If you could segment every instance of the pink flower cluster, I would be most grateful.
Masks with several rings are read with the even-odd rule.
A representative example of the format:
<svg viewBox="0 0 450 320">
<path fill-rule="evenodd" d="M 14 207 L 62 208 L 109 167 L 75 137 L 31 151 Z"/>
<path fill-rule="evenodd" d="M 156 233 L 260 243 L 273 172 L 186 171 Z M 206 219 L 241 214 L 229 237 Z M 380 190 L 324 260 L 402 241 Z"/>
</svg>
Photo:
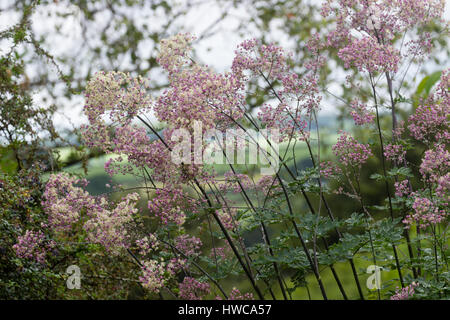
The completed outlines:
<svg viewBox="0 0 450 320">
<path fill-rule="evenodd" d="M 179 72 L 189 61 L 188 53 L 191 51 L 190 43 L 195 40 L 195 37 L 187 33 L 180 33 L 168 39 L 164 39 L 160 41 L 160 52 L 157 61 L 164 69 L 168 71 L 171 76 Z"/>
<path fill-rule="evenodd" d="M 428 52 L 429 42 L 423 30 L 426 25 L 436 19 L 440 19 L 444 11 L 444 0 L 398 0 L 394 1 L 386 0 L 379 1 L 351 0 L 340 1 L 328 0 L 323 6 L 321 14 L 325 17 L 334 15 L 336 20 L 336 28 L 327 34 L 328 45 L 337 48 L 344 47 L 345 51 L 352 51 L 353 61 L 356 65 L 368 67 L 367 71 L 395 70 L 397 63 L 400 58 L 400 53 L 392 47 L 395 37 L 402 34 L 407 30 L 418 29 L 418 39 L 413 39 L 404 45 L 408 51 L 414 51 L 417 58 L 421 52 Z M 373 62 L 370 67 L 362 61 L 367 58 Z M 371 49 L 375 57 L 372 61 L 371 56 L 365 56 Z M 383 55 L 389 60 L 388 64 L 380 59 Z M 364 53 L 358 56 L 356 48 L 360 48 Z M 392 53 L 397 57 L 389 57 L 388 52 Z M 355 35 L 362 35 L 362 40 Z"/>
<path fill-rule="evenodd" d="M 110 205 L 104 197 L 93 197 L 76 184 L 87 186 L 87 180 L 80 180 L 65 173 L 51 175 L 45 189 L 43 205 L 45 211 L 48 215 L 49 225 L 55 232 L 68 235 L 77 227 L 81 227 L 86 233 L 89 240 L 93 243 L 101 244 L 105 249 L 114 254 L 118 254 L 122 248 L 128 248 L 130 244 L 130 240 L 127 231 L 127 225 L 133 223 L 133 215 L 137 213 L 137 209 L 135 207 L 139 197 L 136 193 L 130 193 L 117 204 L 115 208 L 110 208 Z"/>
<path fill-rule="evenodd" d="M 161 44 L 161 51 L 158 59 L 163 68 L 169 72 L 170 88 L 164 91 L 162 95 L 158 98 L 154 108 L 155 113 L 159 120 L 168 123 L 174 128 L 191 128 L 194 121 L 202 121 L 203 128 L 213 128 L 217 120 L 226 119 L 226 115 L 231 116 L 235 119 L 242 117 L 245 100 L 241 92 L 242 87 L 240 81 L 231 73 L 219 74 L 204 66 L 191 62 L 188 56 L 190 49 L 190 43 L 194 38 L 188 34 L 180 34 L 165 40 Z"/>
<path fill-rule="evenodd" d="M 318 109 L 321 99 L 318 88 L 317 77 L 314 71 L 314 66 L 309 65 L 310 72 L 301 77 L 291 70 L 288 62 L 290 58 L 290 54 L 285 53 L 283 49 L 273 44 L 264 45 L 255 39 L 245 41 L 239 45 L 236 51 L 236 55 L 233 61 L 232 70 L 234 74 L 244 85 L 251 79 L 258 79 L 267 85 L 271 86 L 270 96 L 277 100 L 276 104 L 266 104 L 261 107 L 258 117 L 264 126 L 272 128 L 280 128 L 282 141 L 294 136 L 301 139 L 309 139 L 309 133 L 306 129 L 308 116 L 312 111 Z"/>
<path fill-rule="evenodd" d="M 155 190 L 155 195 L 148 203 L 148 207 L 151 213 L 160 218 L 163 224 L 174 223 L 180 226 L 183 225 L 186 219 L 186 213 L 189 211 L 194 213 L 198 211 L 197 201 L 184 192 L 181 188 L 173 186 Z"/>
<path fill-rule="evenodd" d="M 225 247 L 220 247 L 212 248 L 209 257 L 214 260 L 217 258 L 218 259 L 220 259 L 225 260 L 227 257 L 231 252 L 231 248 L 228 246 L 223 246 Z"/>
<path fill-rule="evenodd" d="M 44 199 L 43 206 L 48 216 L 49 225 L 57 232 L 62 232 L 71 230 L 74 225 L 80 221 L 82 212 L 85 211 L 89 215 L 93 212 L 98 210 L 99 207 L 95 199 L 80 187 L 75 185 L 86 186 L 87 184 L 87 180 L 74 177 L 63 173 L 51 175 L 47 183 L 43 197 Z"/>
<path fill-rule="evenodd" d="M 130 193 L 123 198 L 114 209 L 110 210 L 107 209 L 108 205 L 104 198 L 101 199 L 101 204 L 102 210 L 97 210 L 88 221 L 87 220 L 83 227 L 87 233 L 88 240 L 94 243 L 101 244 L 108 252 L 115 254 L 119 254 L 122 248 L 128 248 L 130 245 L 130 237 L 127 231 L 127 225 L 132 224 L 134 220 L 133 217 L 139 210 L 135 207 L 139 197 L 137 193 Z"/>
<path fill-rule="evenodd" d="M 409 125 L 408 127 L 411 133 L 414 138 L 427 144 L 431 144 L 437 142 L 442 142 L 446 143 L 450 142 L 450 135 L 449 131 L 450 125 L 448 118 L 448 114 L 450 113 L 450 104 L 442 103 L 437 103 L 435 104 L 418 106 L 414 114 L 409 117 Z"/>
<path fill-rule="evenodd" d="M 358 100 L 356 99 L 355 99 L 351 101 L 350 106 L 351 109 L 350 114 L 353 118 L 356 125 L 358 125 L 371 124 L 375 118 L 375 115 L 368 110 L 367 106 Z"/>
<path fill-rule="evenodd" d="M 392 297 L 391 295 L 390 300 L 407 300 L 411 298 L 414 294 L 415 293 L 415 289 L 419 284 L 414 282 L 409 285 L 401 289 L 398 288 L 397 287 L 396 292 Z"/>
<path fill-rule="evenodd" d="M 235 193 L 239 193 L 242 192 L 242 187 L 245 190 L 251 189 L 255 188 L 253 182 L 248 175 L 244 174 L 237 173 L 235 174 L 231 171 L 227 171 L 229 172 L 224 173 L 225 183 L 219 186 L 222 191 L 230 191 Z"/>
<path fill-rule="evenodd" d="M 400 53 L 395 48 L 390 45 L 382 44 L 378 43 L 378 41 L 372 37 L 365 37 L 361 39 L 354 38 L 350 42 L 350 44 L 339 50 L 338 55 L 344 62 L 346 69 L 353 65 L 360 71 L 366 71 L 370 73 L 379 72 L 397 72 L 400 59 Z"/>
<path fill-rule="evenodd" d="M 450 94 L 449 90 L 450 84 L 450 68 L 448 68 L 442 72 L 440 80 L 433 98 L 433 100 L 441 103 L 442 104 L 447 106 L 447 109 L 450 105 Z"/>
<path fill-rule="evenodd" d="M 447 207 L 450 201 L 450 191 L 449 193 L 450 187 L 450 172 L 448 172 L 448 173 L 442 176 L 437 179 L 436 195 L 440 198 L 444 206 L 445 204 Z"/>
<path fill-rule="evenodd" d="M 414 211 L 406 216 L 403 222 L 408 229 L 413 223 L 417 223 L 418 227 L 424 229 L 428 226 L 438 224 L 446 218 L 448 214 L 445 210 L 438 208 L 430 199 L 422 197 L 416 197 L 413 204 L 412 208 Z"/>
<path fill-rule="evenodd" d="M 55 245 L 54 241 L 46 241 L 44 233 L 41 230 L 37 231 L 27 230 L 24 235 L 18 236 L 17 243 L 13 245 L 13 249 L 18 257 L 25 259 L 32 260 L 42 264 L 46 264 L 46 256 L 48 251 L 52 249 Z"/>
<path fill-rule="evenodd" d="M 450 95 L 449 91 L 450 83 L 450 69 L 447 69 L 442 72 L 440 81 L 434 93 L 430 94 L 424 104 L 419 105 L 414 114 L 409 117 L 409 130 L 414 138 L 428 145 L 446 143 L 450 143 L 450 122 L 448 116 L 450 112 Z"/>
<path fill-rule="evenodd" d="M 228 296 L 228 300 L 254 300 L 254 297 L 252 293 L 248 293 L 242 294 L 239 289 L 238 289 L 234 287 L 233 288 Z M 218 296 L 217 295 L 216 300 L 222 300 L 222 297 Z"/>
<path fill-rule="evenodd" d="M 450 152 L 446 149 L 444 145 L 440 144 L 436 145 L 434 149 L 427 150 L 422 158 L 422 162 L 420 166 L 420 172 L 422 175 L 423 179 L 429 183 L 437 183 L 439 179 L 447 174 L 450 170 Z"/>
<path fill-rule="evenodd" d="M 300 109 L 295 109 L 290 107 L 284 103 L 280 103 L 275 106 L 268 104 L 263 104 L 258 113 L 258 117 L 267 128 L 278 128 L 280 131 L 280 142 L 285 141 L 292 137 L 302 141 L 308 140 L 310 136 L 308 125 L 308 123 L 304 118 L 306 117 L 300 111 Z"/>
<path fill-rule="evenodd" d="M 150 99 L 146 93 L 148 86 L 147 81 L 139 76 L 134 78 L 128 74 L 120 72 L 98 72 L 88 83 L 86 87 L 86 103 L 84 107 L 84 112 L 89 121 L 89 125 L 81 127 L 82 136 L 86 144 L 90 147 L 97 147 L 107 152 L 111 146 L 111 140 L 110 136 L 115 132 L 111 124 L 116 124 L 125 125 L 129 124 L 139 111 L 149 110 Z M 105 120 L 109 120 L 109 125 Z"/>
<path fill-rule="evenodd" d="M 156 293 L 160 292 L 160 290 L 166 282 L 165 274 L 166 272 L 166 263 L 163 261 L 152 260 L 148 260 L 143 263 L 142 270 L 142 274 L 139 278 L 139 280 L 144 288 L 145 288 L 152 292 Z"/>
<path fill-rule="evenodd" d="M 413 25 L 420 23 L 425 24 L 430 22 L 435 19 L 439 19 L 442 15 L 445 7 L 445 1 L 441 0 L 397 0 L 392 2 L 398 7 L 396 14 L 398 18 L 399 16 L 401 22 L 405 27 Z"/>
<path fill-rule="evenodd" d="M 402 197 L 409 194 L 410 193 L 409 186 L 409 181 L 407 180 L 402 180 L 404 181 L 396 182 L 394 183 L 395 191 L 395 195 L 398 197 Z"/>
<path fill-rule="evenodd" d="M 413 213 L 409 214 L 404 221 L 408 227 L 415 222 L 422 228 L 442 222 L 449 216 L 448 206 L 450 201 L 449 186 L 450 188 L 450 153 L 448 150 L 448 143 L 450 139 L 448 115 L 450 106 L 450 100 L 448 91 L 448 87 L 450 83 L 449 71 L 447 70 L 442 73 L 440 82 L 437 87 L 436 91 L 428 98 L 426 105 L 422 105 L 417 108 L 415 114 L 409 118 L 409 129 L 413 137 L 420 141 L 424 142 L 429 148 L 424 154 L 419 169 L 423 183 L 426 189 L 422 190 L 422 194 L 426 194 L 428 198 L 417 196 L 412 207 Z"/>
<path fill-rule="evenodd" d="M 334 177 L 334 176 L 342 174 L 342 171 L 339 166 L 335 163 L 331 161 L 327 161 L 325 162 L 321 162 L 319 166 L 320 170 L 320 174 L 322 178 L 324 178 L 329 179 Z"/>
<path fill-rule="evenodd" d="M 258 75 L 261 73 L 265 74 L 267 78 L 274 78 L 281 80 L 289 70 L 286 63 L 288 58 L 282 48 L 273 44 L 264 45 L 258 39 L 249 39 L 241 43 L 235 51 L 236 55 L 233 61 L 232 68 L 233 72 L 239 77 L 245 80 L 245 73 L 250 72 L 249 76 Z"/>
<path fill-rule="evenodd" d="M 202 246 L 202 241 L 198 238 L 194 236 L 191 236 L 187 234 L 183 234 L 175 238 L 175 247 L 185 255 L 189 257 L 195 257 L 199 255 L 200 254 L 200 250 Z"/>
<path fill-rule="evenodd" d="M 201 121 L 204 128 L 214 128 L 214 124 L 221 119 L 226 119 L 226 115 L 231 116 L 235 119 L 242 117 L 242 110 L 244 102 L 244 97 L 239 93 L 240 85 L 231 74 L 218 74 L 205 67 L 196 64 L 184 70 L 174 78 L 171 78 L 170 88 L 164 91 L 162 95 L 158 99 L 154 108 L 156 115 L 160 121 L 166 122 L 175 128 L 191 128 L 194 121 Z"/>
<path fill-rule="evenodd" d="M 257 184 L 256 189 L 264 195 L 270 194 L 277 191 L 281 189 L 280 184 L 279 186 L 279 181 L 275 176 L 267 175 L 263 175 L 257 182 Z"/>
<path fill-rule="evenodd" d="M 386 144 L 384 147 L 384 155 L 388 160 L 392 161 L 396 164 L 402 163 L 404 160 L 406 155 L 406 151 L 403 146 L 404 145 L 396 144 Z"/>
<path fill-rule="evenodd" d="M 150 292 L 157 293 L 171 280 L 172 280 L 181 269 L 187 267 L 185 259 L 172 258 L 168 260 L 161 257 L 159 258 L 150 259 L 144 261 L 141 269 L 142 273 L 139 279 L 143 287 L 150 291 Z"/>
<path fill-rule="evenodd" d="M 239 224 L 239 223 L 235 218 L 237 211 L 237 209 L 233 208 L 226 208 L 228 209 L 219 210 L 218 209 L 217 214 L 222 223 L 227 230 L 234 230 Z"/>
<path fill-rule="evenodd" d="M 198 281 L 194 278 L 190 277 L 185 277 L 179 285 L 179 298 L 186 300 L 200 300 L 210 293 L 210 285 L 207 283 Z"/>
<path fill-rule="evenodd" d="M 137 240 L 136 241 L 135 243 L 139 250 L 139 254 L 142 256 L 146 256 L 147 255 L 152 251 L 158 250 L 160 244 L 155 235 L 151 234 L 149 234 L 149 235 Z"/>
<path fill-rule="evenodd" d="M 134 78 L 125 72 L 97 72 L 94 76 L 87 84 L 85 93 L 86 99 L 86 103 L 84 110 L 91 124 L 103 122 L 102 116 L 108 113 L 110 121 L 117 122 L 124 124 L 129 123 L 139 110 L 145 109 L 149 107 L 150 99 L 146 93 L 148 86 L 147 81 L 139 76 Z"/>
<path fill-rule="evenodd" d="M 360 168 L 368 159 L 369 157 L 373 155 L 369 145 L 360 143 L 348 133 L 341 131 L 336 144 L 332 148 L 333 152 L 338 159 L 339 163 L 345 166 L 350 167 L 356 167 Z"/>
</svg>

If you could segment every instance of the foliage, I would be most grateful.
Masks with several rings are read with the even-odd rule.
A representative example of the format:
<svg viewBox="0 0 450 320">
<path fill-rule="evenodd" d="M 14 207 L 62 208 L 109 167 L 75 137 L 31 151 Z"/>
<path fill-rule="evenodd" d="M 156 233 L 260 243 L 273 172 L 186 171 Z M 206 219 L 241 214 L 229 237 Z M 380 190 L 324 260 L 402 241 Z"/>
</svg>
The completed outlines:
<svg viewBox="0 0 450 320">
<path fill-rule="evenodd" d="M 441 20 L 443 1 L 333 1 L 324 2 L 319 14 L 331 20 L 326 31 L 307 29 L 309 38 L 299 57 L 303 70 L 294 67 L 293 56 L 277 45 L 254 38 L 243 42 L 237 47 L 231 69 L 221 74 L 195 60 L 191 50 L 196 37 L 183 33 L 159 41 L 159 51 L 154 60 L 164 71 L 170 84 L 159 95 L 149 94 L 149 80 L 123 71 L 96 72 L 86 85 L 84 113 L 90 122 L 80 130 L 85 146 L 113 156 L 104 165 L 109 176 L 133 175 L 140 184 L 135 189 L 113 184 L 110 195 L 94 196 L 85 191 L 89 181 L 61 172 L 52 174 L 30 207 L 38 212 L 26 221 L 28 189 L 17 194 L 3 212 L 7 237 L 3 241 L 11 258 L 3 262 L 15 280 L 26 262 L 25 273 L 36 269 L 48 276 L 37 279 L 35 274 L 22 281 L 36 281 L 38 288 L 56 288 L 40 282 L 59 278 L 51 262 L 69 260 L 111 284 L 98 291 L 98 282 L 88 282 L 87 288 L 76 295 L 100 298 L 114 293 L 120 298 L 126 297 L 139 284 L 142 296 L 150 298 L 216 299 L 290 298 L 299 288 L 318 288 L 323 299 L 328 299 L 328 290 L 321 275 L 329 269 L 343 299 L 448 299 L 448 212 L 450 165 L 448 122 L 450 69 L 433 75 L 420 84 L 415 96 L 408 102 L 400 93 L 411 64 L 429 58 L 442 30 L 447 31 Z M 323 83 L 327 83 L 328 56 L 333 54 L 353 74 L 344 81 L 353 94 L 341 96 L 354 123 L 352 133 L 341 130 L 327 157 L 322 152 L 323 141 L 318 115 L 322 105 Z M 230 132 L 243 137 L 250 129 L 260 133 L 276 128 L 280 135 L 249 141 L 261 150 L 263 143 L 270 147 L 259 155 L 276 170 L 259 176 L 245 165 L 234 165 L 238 155 L 230 154 L 216 135 Z M 374 289 L 365 287 L 357 260 L 396 274 L 393 279 Z M 310 168 L 288 167 L 288 159 L 295 154 L 295 143 L 304 144 L 311 164 Z M 201 156 L 213 147 L 216 156 L 224 155 L 229 171 L 219 175 Z M 337 266 L 344 263 L 349 266 L 357 296 L 350 296 Z M 402 122 L 400 106 L 407 103 L 418 104 Z M 179 138 L 186 137 L 198 147 L 180 150 Z M 147 117 L 150 112 L 166 127 L 159 132 Z M 272 14 L 266 7 L 259 17 L 267 29 Z M 17 279 L 7 285 L 5 296 L 16 296 Z M 238 289 L 228 285 L 231 278 L 246 281 L 247 287 Z M 377 187 L 381 199 L 373 199 L 368 180 Z M 414 145 L 421 145 L 426 151 L 415 159 Z M 215 131 L 214 136 L 196 143 L 196 134 L 207 135 Z M 42 292 L 32 290 L 24 297 L 45 296 Z M 55 297 L 63 291 L 60 287 L 55 293 L 46 291 L 46 297 Z M 274 147 L 279 143 L 287 145 L 284 154 Z M 12 38 L 26 39 L 19 29 Z M 261 83 L 265 89 L 253 92 Z M 339 202 L 350 204 L 343 209 Z M 18 98 L 12 101 L 22 107 Z"/>
</svg>

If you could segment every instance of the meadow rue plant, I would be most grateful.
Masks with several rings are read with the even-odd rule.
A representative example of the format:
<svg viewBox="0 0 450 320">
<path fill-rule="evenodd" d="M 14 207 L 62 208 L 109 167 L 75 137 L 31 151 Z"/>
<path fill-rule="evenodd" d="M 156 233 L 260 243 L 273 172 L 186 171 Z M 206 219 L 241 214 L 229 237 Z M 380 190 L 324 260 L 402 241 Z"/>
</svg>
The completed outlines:
<svg viewBox="0 0 450 320">
<path fill-rule="evenodd" d="M 35 232 L 31 230 L 27 230 L 23 236 L 18 236 L 18 241 L 13 247 L 17 256 L 25 259 L 34 260 L 41 264 L 46 264 L 46 259 L 47 251 L 50 251 L 53 246 L 54 248 L 54 243 L 47 243 L 45 237 L 44 232 L 40 231 Z"/>
<path fill-rule="evenodd" d="M 390 300 L 407 300 L 411 298 L 414 294 L 415 293 L 415 289 L 414 288 L 420 284 L 416 283 L 413 282 L 413 283 L 408 286 L 401 289 L 397 289 L 395 294 L 392 296 L 391 296 Z"/>
<path fill-rule="evenodd" d="M 179 34 L 161 41 L 158 62 L 166 73 L 170 84 L 158 97 L 149 97 L 146 79 L 119 72 L 99 72 L 88 82 L 84 111 L 90 123 L 81 129 L 87 147 L 100 149 L 108 155 L 104 170 L 112 177 L 124 174 L 132 174 L 140 184 L 136 188 L 112 187 L 112 197 L 91 195 L 86 191 L 87 181 L 64 173 L 51 175 L 46 186 L 43 205 L 48 218 L 48 226 L 59 240 L 77 236 L 112 256 L 129 258 L 136 263 L 137 279 L 149 297 L 191 299 L 295 299 L 301 287 L 310 295 L 312 286 L 318 294 L 313 298 L 374 299 L 404 300 L 415 296 L 416 283 L 421 283 L 421 294 L 431 298 L 449 298 L 448 241 L 447 237 L 449 188 L 449 70 L 443 71 L 439 83 L 404 122 L 398 120 L 401 97 L 397 96 L 402 84 L 403 63 L 409 59 L 426 59 L 432 48 L 432 35 L 424 31 L 426 26 L 441 20 L 443 1 L 328 1 L 323 6 L 321 15 L 335 19 L 331 30 L 325 34 L 315 33 L 307 44 L 310 55 L 304 58 L 302 77 L 293 66 L 294 57 L 276 44 L 264 44 L 255 39 L 246 40 L 237 47 L 230 71 L 220 73 L 196 61 L 191 53 L 194 35 Z M 358 130 L 337 132 L 337 138 L 326 151 L 318 115 L 324 103 L 320 73 L 325 66 L 324 51 L 334 48 L 340 63 L 354 73 L 366 76 L 370 90 L 365 93 L 361 88 L 346 106 Z M 18 257 L 45 261 L 41 234 L 27 231 L 14 246 Z M 360 268 L 365 259 L 377 267 L 394 270 L 393 279 L 379 287 L 365 287 Z M 258 112 L 251 112 L 247 102 L 252 82 L 264 87 Z M 235 136 L 247 136 L 242 141 L 221 141 L 208 130 L 224 133 L 232 129 Z M 213 143 L 214 155 L 226 160 L 219 164 L 203 162 L 203 154 Z M 296 144 L 303 146 L 309 164 L 299 166 L 296 157 Z M 368 181 L 374 189 L 382 189 L 382 199 L 372 200 L 363 183 Z M 275 169 L 267 174 L 256 171 L 263 162 Z M 228 282 L 238 276 L 246 286 L 238 289 Z M 164 129 L 158 130 L 146 116 L 151 112 Z M 351 203 L 352 211 L 340 212 L 342 199 Z M 418 163 L 414 163 L 414 148 L 423 150 Z M 272 139 L 265 129 L 277 129 L 280 134 Z M 243 158 L 226 148 L 231 145 L 244 153 Z M 249 162 L 256 155 L 250 150 L 262 150 L 257 162 Z M 351 277 L 351 283 L 343 281 L 343 267 Z M 184 155 L 174 162 L 173 154 L 179 151 Z M 250 130 L 261 134 L 257 139 L 248 134 Z M 331 294 L 330 285 L 337 287 L 337 296 Z M 251 242 L 248 234 L 258 235 Z"/>
<path fill-rule="evenodd" d="M 82 230 L 86 231 L 86 237 L 90 242 L 100 244 L 108 251 L 114 254 L 118 254 L 121 248 L 128 248 L 130 241 L 126 228 L 128 224 L 132 223 L 133 217 L 139 210 L 135 207 L 136 203 L 139 198 L 138 193 L 131 193 L 127 195 L 117 204 L 115 208 L 111 208 L 110 204 L 105 197 L 94 197 L 75 184 L 87 185 L 87 181 L 78 179 L 62 173 L 56 175 L 52 175 L 46 186 L 44 194 L 44 207 L 49 216 L 49 225 L 55 232 L 63 234 Z"/>
<path fill-rule="evenodd" d="M 403 221 L 407 226 L 414 223 L 417 223 L 418 227 L 423 228 L 423 229 L 430 225 L 435 225 L 441 222 L 446 217 L 447 213 L 445 210 L 439 210 L 439 208 L 434 205 L 430 199 L 426 198 L 416 197 L 412 206 L 413 213 L 407 216 L 405 220 Z"/>
<path fill-rule="evenodd" d="M 353 110 L 350 113 L 356 125 L 358 125 L 371 124 L 375 118 L 375 115 L 369 111 L 366 105 L 361 102 L 357 100 L 352 100 L 350 104 L 350 108 Z"/>
<path fill-rule="evenodd" d="M 190 300 L 201 300 L 202 298 L 210 293 L 210 286 L 208 283 L 204 283 L 200 282 L 194 278 L 189 277 L 185 277 L 183 281 L 179 286 L 179 295 L 181 299 Z"/>
<path fill-rule="evenodd" d="M 338 159 L 341 164 L 346 167 L 355 167 L 360 168 L 367 160 L 372 154 L 372 153 L 368 145 L 364 144 L 358 143 L 356 139 L 352 137 L 346 132 L 341 132 L 337 142 L 332 148 L 335 155 Z"/>
</svg>

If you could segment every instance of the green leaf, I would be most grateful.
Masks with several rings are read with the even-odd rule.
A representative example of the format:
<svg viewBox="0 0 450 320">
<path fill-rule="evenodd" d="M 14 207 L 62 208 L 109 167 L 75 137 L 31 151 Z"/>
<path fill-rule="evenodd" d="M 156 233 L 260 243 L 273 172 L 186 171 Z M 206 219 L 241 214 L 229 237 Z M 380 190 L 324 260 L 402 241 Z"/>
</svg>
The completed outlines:
<svg viewBox="0 0 450 320">
<path fill-rule="evenodd" d="M 425 92 L 427 97 L 431 89 L 434 85 L 435 83 L 439 81 L 440 77 L 441 77 L 442 71 L 437 71 L 426 77 L 420 82 L 416 91 L 416 94 L 419 95 L 423 94 L 423 92 Z"/>
<path fill-rule="evenodd" d="M 397 176 L 412 177 L 413 177 L 413 174 L 411 173 L 411 169 L 407 167 L 401 167 L 399 168 L 395 167 L 388 171 L 388 175 L 391 177 Z"/>
<path fill-rule="evenodd" d="M 373 173 L 375 174 L 370 175 L 370 179 L 378 181 L 384 181 L 385 179 L 386 178 L 382 175 L 377 173 Z"/>
</svg>

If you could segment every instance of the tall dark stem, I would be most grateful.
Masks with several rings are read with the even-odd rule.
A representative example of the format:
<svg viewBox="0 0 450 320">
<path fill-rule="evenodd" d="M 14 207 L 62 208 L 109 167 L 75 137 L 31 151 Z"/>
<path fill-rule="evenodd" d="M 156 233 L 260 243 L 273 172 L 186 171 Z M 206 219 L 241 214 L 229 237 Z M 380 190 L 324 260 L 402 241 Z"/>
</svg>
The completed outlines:
<svg viewBox="0 0 450 320">
<path fill-rule="evenodd" d="M 396 111 L 395 113 L 396 108 L 396 104 L 393 95 L 393 86 L 392 79 L 389 73 L 386 70 L 385 74 L 388 86 L 388 90 L 390 98 L 391 104 L 392 129 L 392 133 L 393 141 L 395 142 L 397 138 L 396 133 L 397 124 Z M 404 231 L 404 235 L 407 242 L 408 252 L 410 259 L 411 263 L 414 259 L 414 256 L 410 240 L 409 231 L 405 227 Z M 412 271 L 415 278 L 419 277 L 418 276 L 418 273 L 416 269 L 417 268 L 412 267 Z M 409 184 L 409 188 L 412 193 L 412 186 L 410 182 Z M 406 157 L 404 160 L 404 165 L 406 165 Z"/>
<path fill-rule="evenodd" d="M 348 260 L 352 270 L 352 273 L 356 283 L 358 292 L 361 300 L 364 300 L 364 296 L 356 269 L 353 259 L 352 258 Z M 262 76 L 272 92 L 279 102 L 282 103 L 283 101 L 274 88 L 272 84 L 266 76 L 260 71 L 261 76 Z M 332 212 L 324 194 L 322 192 L 321 197 L 327 211 L 328 215 L 333 222 L 336 220 Z M 303 187 L 301 185 L 300 188 L 301 192 L 312 214 L 314 214 L 314 210 L 312 206 L 311 202 Z M 280 161 L 285 168 L 290 176 L 295 180 L 297 180 L 297 178 L 286 164 L 284 161 Z M 309 142 L 306 140 L 307 145 L 310 157 L 315 166 L 315 162 Z M 335 229 L 339 239 L 342 239 L 343 237 L 341 233 L 337 227 Z M 246 117 L 255 128 L 259 130 L 258 126 L 246 115 Z M 288 112 L 289 115 L 296 125 L 300 127 L 297 122 L 295 118 Z M 338 283 L 340 282 L 338 277 L 334 277 Z M 345 292 L 342 292 L 344 297 L 345 297 Z M 334 271 L 332 275 L 335 275 Z M 270 141 L 269 144 L 271 146 Z"/>
<path fill-rule="evenodd" d="M 296 224 L 291 203 L 285 187 L 283 182 L 279 176 L 277 174 L 277 178 L 281 186 L 286 199 L 290 215 L 291 215 L 291 222 L 304 250 L 305 253 L 309 263 L 310 264 L 317 281 L 323 297 L 326 301 L 328 299 L 324 288 L 320 274 L 318 269 L 318 265 L 314 263 L 310 255 L 309 251 L 303 238 Z"/>
<path fill-rule="evenodd" d="M 370 74 L 370 80 L 373 93 L 376 112 L 376 121 L 378 133 L 380 144 L 380 149 L 382 164 L 383 173 L 386 191 L 388 198 L 390 215 L 392 220 L 394 220 L 393 208 L 392 203 L 392 199 L 387 178 L 387 173 L 385 161 L 384 150 L 384 146 L 382 133 L 381 129 L 379 112 L 377 95 L 376 94 L 375 84 L 373 83 L 373 79 Z M 398 256 L 397 250 L 394 244 L 392 244 L 392 247 L 396 263 L 396 267 L 398 272 L 400 281 L 402 288 L 404 288 L 404 283 L 400 264 Z"/>
<path fill-rule="evenodd" d="M 228 232 L 218 216 L 208 195 L 197 179 L 193 176 L 193 181 L 200 191 L 207 202 L 210 209 L 212 209 L 212 214 L 222 232 L 236 257 L 244 272 L 249 279 L 252 285 L 258 296 L 262 300 L 264 300 L 264 296 L 261 291 L 257 285 L 255 280 L 250 272 L 245 265 L 241 257 Z M 141 117 L 137 116 L 138 119 L 152 131 L 169 151 L 173 151 L 170 147 L 153 127 L 148 123 Z"/>
</svg>

